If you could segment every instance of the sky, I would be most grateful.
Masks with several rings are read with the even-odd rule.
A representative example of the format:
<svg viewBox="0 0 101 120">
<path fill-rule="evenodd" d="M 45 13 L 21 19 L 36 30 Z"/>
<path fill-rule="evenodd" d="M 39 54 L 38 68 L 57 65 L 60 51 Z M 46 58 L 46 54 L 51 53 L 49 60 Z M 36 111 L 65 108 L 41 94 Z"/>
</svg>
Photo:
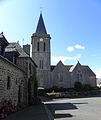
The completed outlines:
<svg viewBox="0 0 101 120">
<path fill-rule="evenodd" d="M 101 0 L 0 0 L 0 32 L 3 32 L 6 38 L 9 42 L 15 42 L 19 41 L 20 45 L 27 44 L 31 44 L 31 35 L 35 32 L 39 17 L 41 11 L 43 12 L 42 13 L 47 32 L 51 37 L 51 64 L 57 64 L 60 60 L 66 65 L 72 65 L 76 64 L 78 60 L 83 65 L 87 65 L 96 73 L 97 77 L 101 78 Z"/>
</svg>

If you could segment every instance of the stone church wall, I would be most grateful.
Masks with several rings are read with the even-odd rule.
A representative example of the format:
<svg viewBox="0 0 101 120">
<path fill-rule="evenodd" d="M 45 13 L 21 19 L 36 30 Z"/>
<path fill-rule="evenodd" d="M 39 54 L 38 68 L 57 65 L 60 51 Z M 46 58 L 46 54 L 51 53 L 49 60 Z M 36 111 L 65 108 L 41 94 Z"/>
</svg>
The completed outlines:
<svg viewBox="0 0 101 120">
<path fill-rule="evenodd" d="M 70 74 L 69 73 L 66 68 L 62 63 L 63 62 L 59 62 L 59 63 L 54 69 L 51 74 L 52 76 L 51 75 L 52 79 L 52 82 L 53 86 L 61 87 L 66 88 L 71 88 Z"/>
</svg>

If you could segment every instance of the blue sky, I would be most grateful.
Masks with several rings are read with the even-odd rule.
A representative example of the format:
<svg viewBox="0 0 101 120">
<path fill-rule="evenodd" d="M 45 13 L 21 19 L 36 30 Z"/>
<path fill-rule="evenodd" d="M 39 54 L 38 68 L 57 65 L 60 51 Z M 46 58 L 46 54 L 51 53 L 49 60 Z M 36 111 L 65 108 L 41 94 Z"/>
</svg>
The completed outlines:
<svg viewBox="0 0 101 120">
<path fill-rule="evenodd" d="M 57 64 L 57 63 L 60 59 L 64 62 L 63 63 L 68 65 L 70 64 L 74 64 L 79 60 L 81 64 L 88 65 L 89 65 L 92 70 L 97 74 L 97 77 L 101 76 L 101 23 L 101 0 L 0 0 L 0 32 L 2 32 L 3 31 L 5 36 L 9 42 L 15 42 L 19 41 L 20 44 L 30 44 L 31 42 L 31 34 L 35 32 L 40 13 L 40 7 L 42 7 L 42 11 L 45 24 L 47 31 L 51 36 L 51 54 L 52 64 Z"/>
</svg>

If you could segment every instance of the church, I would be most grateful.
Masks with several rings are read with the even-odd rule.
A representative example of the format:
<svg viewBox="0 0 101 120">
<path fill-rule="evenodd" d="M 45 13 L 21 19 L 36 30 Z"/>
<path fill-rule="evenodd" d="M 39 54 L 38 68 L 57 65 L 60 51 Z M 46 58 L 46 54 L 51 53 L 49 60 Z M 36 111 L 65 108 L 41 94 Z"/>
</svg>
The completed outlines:
<svg viewBox="0 0 101 120">
<path fill-rule="evenodd" d="M 73 88 L 75 83 L 76 82 L 78 81 L 82 83 L 83 84 L 88 84 L 92 86 L 92 87 L 96 87 L 96 76 L 94 72 L 90 69 L 88 65 L 81 65 L 79 61 L 74 65 L 64 65 L 60 60 L 55 66 L 51 65 L 51 51 L 50 47 L 51 43 L 51 38 L 50 34 L 48 34 L 45 26 L 42 14 L 41 12 L 40 15 L 39 19 L 35 33 L 33 33 L 31 37 L 32 51 L 32 58 L 35 63 L 36 63 L 37 67 L 37 76 L 38 86 L 40 86 L 46 88 L 50 88 L 54 86 L 66 88 Z"/>
<path fill-rule="evenodd" d="M 96 76 L 94 72 L 92 71 L 88 65 L 81 65 L 79 61 L 74 65 L 65 65 L 60 61 L 55 65 L 51 65 L 51 48 L 50 50 L 51 42 L 51 38 L 50 34 L 48 34 L 45 26 L 42 14 L 41 12 L 40 15 L 39 19 L 35 33 L 33 33 L 31 37 L 32 51 L 32 57 L 30 57 L 30 45 L 23 45 L 23 49 L 19 44 L 19 42 L 15 43 L 16 42 L 9 43 L 3 33 L 4 32 L 0 33 L 0 101 L 5 100 L 12 100 L 12 101 L 15 106 L 20 105 L 24 106 L 27 104 L 31 104 L 33 103 L 33 99 L 35 86 L 35 82 L 37 79 L 38 85 L 39 87 L 50 88 L 54 87 L 55 86 L 59 88 L 73 88 L 75 83 L 75 82 L 79 81 L 83 84 L 88 84 L 92 86 L 92 87 L 96 87 Z"/>
</svg>

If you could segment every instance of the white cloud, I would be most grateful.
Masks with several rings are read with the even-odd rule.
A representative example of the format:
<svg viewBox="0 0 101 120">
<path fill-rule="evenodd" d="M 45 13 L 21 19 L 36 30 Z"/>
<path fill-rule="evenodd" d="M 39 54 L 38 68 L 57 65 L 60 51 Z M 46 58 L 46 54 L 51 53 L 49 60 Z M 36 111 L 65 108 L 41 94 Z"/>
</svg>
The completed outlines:
<svg viewBox="0 0 101 120">
<path fill-rule="evenodd" d="M 65 65 L 66 61 L 75 61 L 80 59 L 81 58 L 81 54 L 77 54 L 79 55 L 71 57 L 63 56 L 52 56 L 51 58 L 52 64 L 56 64 L 57 63 L 61 60 Z"/>
<path fill-rule="evenodd" d="M 76 49 L 85 49 L 85 47 L 81 45 L 78 45 L 78 44 L 74 46 Z"/>
<path fill-rule="evenodd" d="M 71 52 L 74 51 L 74 47 L 70 46 L 68 48 L 67 46 L 67 51 Z"/>
<path fill-rule="evenodd" d="M 52 63 L 56 63 L 55 64 L 59 62 L 60 60 L 64 63 L 67 61 L 68 57 L 64 56 L 53 56 L 51 57 Z"/>
<path fill-rule="evenodd" d="M 74 60 L 79 60 L 81 58 L 81 54 L 76 55 L 78 56 L 74 56 Z"/>
<path fill-rule="evenodd" d="M 71 52 L 75 50 L 76 49 L 80 49 L 84 50 L 86 48 L 83 46 L 78 44 L 73 46 L 68 46 L 67 49 L 68 52 Z"/>
<path fill-rule="evenodd" d="M 95 69 L 95 73 L 97 78 L 101 78 L 101 68 L 100 68 L 96 70 Z"/>
</svg>

